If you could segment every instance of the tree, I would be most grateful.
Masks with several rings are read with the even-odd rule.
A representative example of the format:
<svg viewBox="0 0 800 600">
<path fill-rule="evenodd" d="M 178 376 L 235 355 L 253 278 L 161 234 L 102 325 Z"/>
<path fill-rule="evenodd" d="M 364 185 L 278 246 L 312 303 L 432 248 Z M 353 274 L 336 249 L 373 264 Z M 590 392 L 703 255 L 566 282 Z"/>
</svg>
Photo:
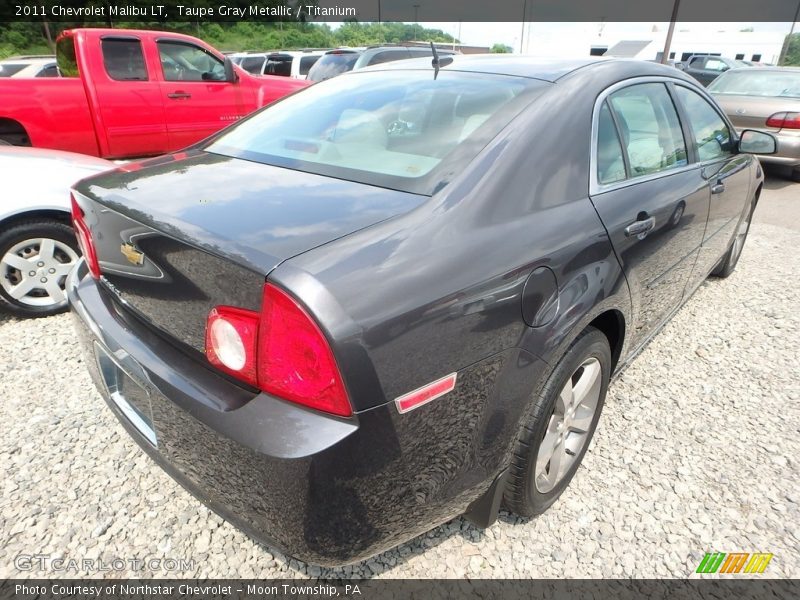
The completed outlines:
<svg viewBox="0 0 800 600">
<path fill-rule="evenodd" d="M 792 35 L 787 37 L 785 44 L 787 44 L 787 50 L 784 58 L 783 65 L 788 66 L 800 66 L 800 33 L 795 33 Z"/>
<path fill-rule="evenodd" d="M 496 53 L 503 54 L 512 52 L 512 48 L 504 44 L 499 43 L 495 43 L 491 48 L 490 53 Z"/>
</svg>

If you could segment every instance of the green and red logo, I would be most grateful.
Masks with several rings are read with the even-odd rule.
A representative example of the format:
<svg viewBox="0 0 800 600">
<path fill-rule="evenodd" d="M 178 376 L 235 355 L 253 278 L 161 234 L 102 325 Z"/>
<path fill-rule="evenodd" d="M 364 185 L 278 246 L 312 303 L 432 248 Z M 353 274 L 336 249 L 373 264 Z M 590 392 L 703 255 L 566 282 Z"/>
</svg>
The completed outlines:
<svg viewBox="0 0 800 600">
<path fill-rule="evenodd" d="M 695 572 L 704 574 L 719 573 L 734 574 L 743 573 L 750 574 L 763 573 L 773 557 L 772 553 L 727 553 L 714 552 L 710 553 L 706 553 Z"/>
</svg>

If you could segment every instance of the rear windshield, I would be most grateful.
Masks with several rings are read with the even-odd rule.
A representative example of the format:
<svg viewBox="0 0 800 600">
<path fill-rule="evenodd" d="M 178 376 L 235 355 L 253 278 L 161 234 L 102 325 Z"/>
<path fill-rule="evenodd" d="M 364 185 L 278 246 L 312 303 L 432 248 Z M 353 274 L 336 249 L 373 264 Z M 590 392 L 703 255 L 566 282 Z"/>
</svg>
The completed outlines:
<svg viewBox="0 0 800 600">
<path fill-rule="evenodd" d="M 358 72 L 312 86 L 264 109 L 229 129 L 205 149 L 210 152 L 388 188 L 430 195 L 439 189 L 465 168 L 469 161 L 538 94 L 549 84 L 538 80 L 508 76 L 442 71 L 434 81 L 432 69 L 402 71 Z"/>
<path fill-rule="evenodd" d="M 28 65 L 24 63 L 4 63 L 0 65 L 0 77 L 10 77 L 23 69 Z"/>
<path fill-rule="evenodd" d="M 308 74 L 308 79 L 312 81 L 323 81 L 352 70 L 360 54 L 355 52 L 346 52 L 348 53 L 327 54 L 322 56 L 310 70 Z"/>
<path fill-rule="evenodd" d="M 717 94 L 744 95 L 752 96 L 800 98 L 800 71 L 778 71 L 764 70 L 756 67 L 739 72 L 729 72 L 716 79 L 707 89 L 711 92 Z"/>
</svg>

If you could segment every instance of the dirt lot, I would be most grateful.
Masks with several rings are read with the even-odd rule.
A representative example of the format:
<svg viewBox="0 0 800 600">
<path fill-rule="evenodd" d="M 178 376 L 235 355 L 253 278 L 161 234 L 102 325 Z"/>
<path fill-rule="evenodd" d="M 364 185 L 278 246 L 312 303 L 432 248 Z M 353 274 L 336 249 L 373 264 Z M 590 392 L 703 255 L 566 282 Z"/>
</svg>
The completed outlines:
<svg viewBox="0 0 800 600">
<path fill-rule="evenodd" d="M 0 316 L 0 577 L 81 575 L 73 571 L 29 570 L 19 557 L 39 554 L 67 559 L 142 560 L 164 557 L 194 561 L 183 571 L 169 573 L 163 568 L 134 572 L 127 566 L 112 576 L 301 577 L 325 575 L 378 577 L 683 577 L 692 574 L 705 552 L 769 552 L 775 555 L 764 576 L 800 577 L 800 494 L 798 487 L 800 368 L 800 186 L 770 174 L 737 272 L 725 281 L 708 281 L 612 386 L 598 432 L 581 469 L 562 499 L 540 518 L 526 521 L 503 513 L 497 524 L 482 532 L 460 518 L 364 563 L 331 572 L 301 564 L 253 541 L 202 506 L 159 469 L 130 440 L 91 385 L 74 342 L 69 315 L 24 322 Z"/>
</svg>

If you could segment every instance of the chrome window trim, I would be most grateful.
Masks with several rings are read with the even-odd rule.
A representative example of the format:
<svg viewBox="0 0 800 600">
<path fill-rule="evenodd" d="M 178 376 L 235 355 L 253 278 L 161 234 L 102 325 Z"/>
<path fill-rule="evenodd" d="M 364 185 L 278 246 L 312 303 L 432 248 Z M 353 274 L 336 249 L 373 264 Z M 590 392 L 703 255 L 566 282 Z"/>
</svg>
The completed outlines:
<svg viewBox="0 0 800 600">
<path fill-rule="evenodd" d="M 720 113 L 713 99 L 709 94 L 692 83 L 676 77 L 660 76 L 643 76 L 626 79 L 618 82 L 608 87 L 599 94 L 593 106 L 591 135 L 589 196 L 597 195 L 680 173 L 702 168 L 706 166 L 720 161 L 723 157 L 703 162 L 690 162 L 686 165 L 650 174 L 627 178 L 613 183 L 603 184 L 599 182 L 597 171 L 597 159 L 599 116 L 599 112 L 602 105 L 609 96 L 619 90 L 635 85 L 650 83 L 658 83 L 680 85 L 698 93 L 705 98 L 730 129 L 733 141 L 737 140 L 737 133 L 726 116 Z M 694 146 L 694 140 L 684 140 L 687 145 L 687 156 L 690 144 Z M 680 121 L 682 116 L 679 107 L 675 106 L 676 113 Z M 675 105 L 675 100 L 667 86 L 666 90 Z"/>
</svg>

